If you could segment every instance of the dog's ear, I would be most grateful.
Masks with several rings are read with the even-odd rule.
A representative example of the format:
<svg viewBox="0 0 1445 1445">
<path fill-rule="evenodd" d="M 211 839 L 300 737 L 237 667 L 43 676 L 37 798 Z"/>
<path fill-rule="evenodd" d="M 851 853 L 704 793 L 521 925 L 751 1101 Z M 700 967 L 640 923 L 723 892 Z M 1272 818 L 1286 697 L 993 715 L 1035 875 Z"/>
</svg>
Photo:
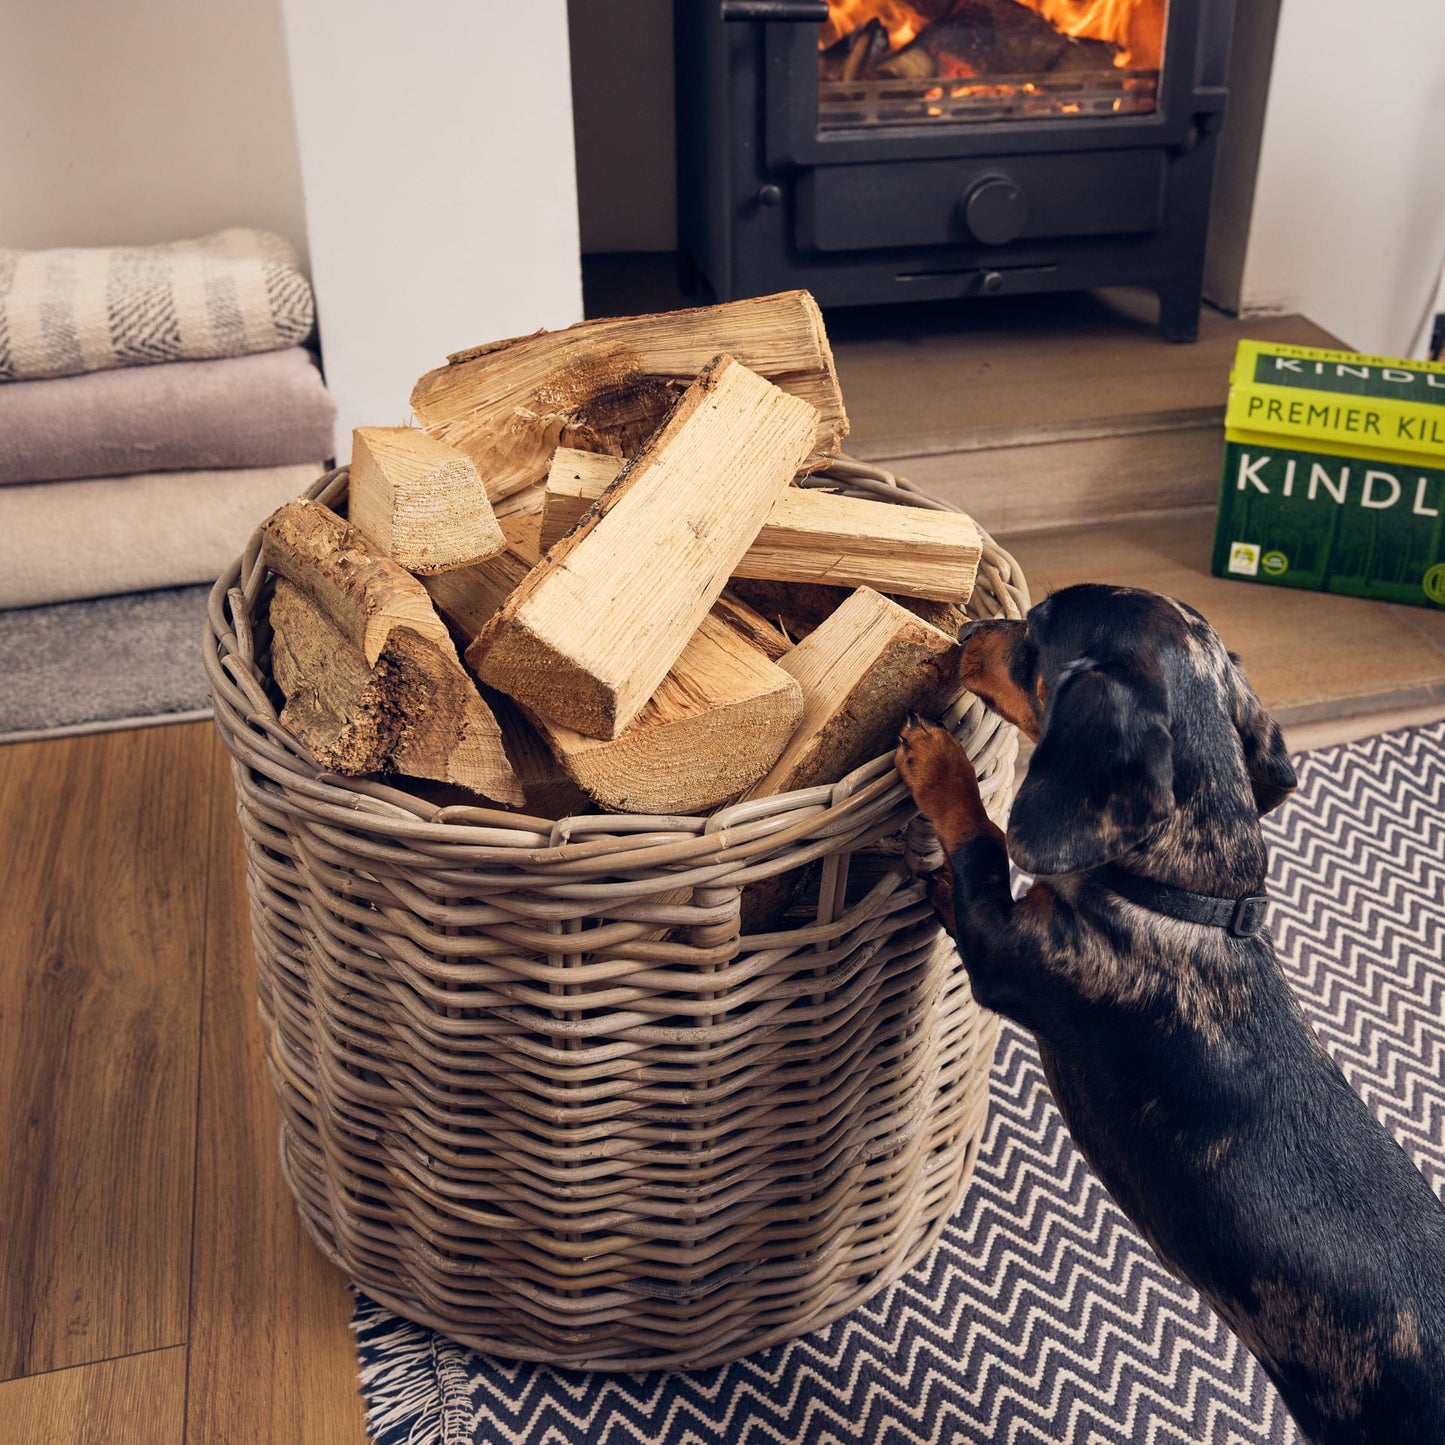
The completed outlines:
<svg viewBox="0 0 1445 1445">
<path fill-rule="evenodd" d="M 1173 746 L 1162 685 L 1130 672 L 1095 665 L 1086 659 L 1068 670 L 1048 699 L 1042 734 L 1011 812 L 1007 837 L 1009 851 L 1019 869 L 1048 876 L 1095 867 L 1125 853 L 1161 825 L 1173 809 Z"/>
<path fill-rule="evenodd" d="M 1262 816 L 1278 806 L 1297 786 L 1297 775 L 1289 757 L 1281 730 L 1264 708 L 1245 675 L 1239 657 L 1231 652 L 1230 659 L 1234 667 L 1236 688 L 1232 700 L 1233 720 L 1241 741 L 1245 766 L 1258 814 Z"/>
</svg>

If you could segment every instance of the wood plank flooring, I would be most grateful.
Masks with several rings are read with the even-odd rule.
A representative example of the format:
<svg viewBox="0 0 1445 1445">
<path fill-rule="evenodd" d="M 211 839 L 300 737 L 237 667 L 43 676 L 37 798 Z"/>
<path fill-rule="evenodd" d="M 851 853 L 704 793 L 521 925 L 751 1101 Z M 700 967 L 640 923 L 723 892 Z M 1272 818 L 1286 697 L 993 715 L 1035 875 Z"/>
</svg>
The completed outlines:
<svg viewBox="0 0 1445 1445">
<path fill-rule="evenodd" d="M 365 1442 L 345 1283 L 305 1239 L 277 1164 L 277 1120 L 256 1021 L 240 837 L 225 756 L 209 722 L 0 747 L 0 853 L 6 885 L 0 935 L 0 1190 L 0 1445 L 80 1441 L 120 1445 L 227 1445 L 238 1441 L 349 1445 Z"/>
</svg>

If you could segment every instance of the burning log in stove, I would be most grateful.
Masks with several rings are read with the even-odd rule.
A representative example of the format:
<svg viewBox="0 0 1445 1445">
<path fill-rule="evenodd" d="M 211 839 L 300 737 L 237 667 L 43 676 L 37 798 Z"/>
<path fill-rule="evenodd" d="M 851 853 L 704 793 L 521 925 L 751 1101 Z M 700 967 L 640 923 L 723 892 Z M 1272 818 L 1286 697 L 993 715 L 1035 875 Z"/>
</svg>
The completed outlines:
<svg viewBox="0 0 1445 1445">
<path fill-rule="evenodd" d="M 820 33 L 819 75 L 824 81 L 918 80 L 1011 77 L 1134 68 L 1159 68 L 1165 0 L 832 0 L 832 14 Z"/>
</svg>

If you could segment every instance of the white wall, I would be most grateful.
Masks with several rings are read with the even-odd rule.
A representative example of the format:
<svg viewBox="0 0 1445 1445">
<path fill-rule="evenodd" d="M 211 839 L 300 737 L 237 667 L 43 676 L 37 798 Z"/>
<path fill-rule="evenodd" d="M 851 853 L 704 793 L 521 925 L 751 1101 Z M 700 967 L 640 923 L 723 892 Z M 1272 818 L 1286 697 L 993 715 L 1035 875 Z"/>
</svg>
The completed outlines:
<svg viewBox="0 0 1445 1445">
<path fill-rule="evenodd" d="M 329 0 L 282 0 L 294 95 L 312 268 L 327 381 L 338 403 L 338 458 L 349 457 L 352 427 L 405 423 L 412 383 L 452 350 L 581 319 L 582 299 L 565 0 Z"/>
<path fill-rule="evenodd" d="M 1435 133 L 1445 104 L 1445 5 L 1438 0 L 1283 0 L 1242 287 L 1242 309 L 1299 311 L 1361 351 L 1390 355 L 1408 354 L 1432 304 L 1445 252 L 1445 169 Z"/>
<path fill-rule="evenodd" d="M 144 244 L 200 235 L 229 225 L 255 225 L 284 234 L 305 255 L 305 227 L 287 67 L 277 0 L 0 0 L 0 246 L 31 248 L 71 245 Z"/>
</svg>

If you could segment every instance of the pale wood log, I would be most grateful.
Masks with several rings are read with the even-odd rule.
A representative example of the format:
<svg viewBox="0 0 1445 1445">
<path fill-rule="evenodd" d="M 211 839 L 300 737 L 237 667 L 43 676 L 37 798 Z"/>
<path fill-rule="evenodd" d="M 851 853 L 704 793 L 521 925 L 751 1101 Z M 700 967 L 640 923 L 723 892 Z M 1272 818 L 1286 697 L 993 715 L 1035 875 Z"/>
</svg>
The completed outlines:
<svg viewBox="0 0 1445 1445">
<path fill-rule="evenodd" d="M 270 570 L 297 585 L 329 615 L 345 637 L 361 652 L 368 665 L 375 665 L 395 628 L 406 628 L 449 649 L 451 640 L 422 585 L 410 573 L 379 551 L 362 533 L 322 505 L 305 499 L 284 504 L 262 526 L 262 560 Z"/>
<path fill-rule="evenodd" d="M 500 551 L 507 543 L 474 464 L 468 456 L 412 427 L 361 427 L 354 429 L 348 492 L 348 519 L 384 553 L 412 573 L 427 574 L 476 563 Z"/>
<path fill-rule="evenodd" d="M 448 365 L 423 375 L 413 390 L 410 404 L 426 431 L 471 455 L 493 501 L 542 480 L 557 445 L 572 445 L 630 457 L 663 420 L 674 399 L 715 356 L 724 352 L 813 406 L 817 413 L 811 451 L 818 457 L 836 453 L 849 428 L 820 310 L 808 292 L 796 291 L 713 306 L 645 316 L 588 321 L 564 330 L 505 340 L 452 355 Z"/>
<path fill-rule="evenodd" d="M 779 756 L 802 715 L 802 686 L 728 622 L 726 605 L 719 603 L 703 621 L 657 689 L 629 726 L 613 740 L 596 739 L 532 714 L 535 725 L 567 773 L 598 804 L 608 811 L 666 814 L 691 814 L 710 811 L 732 798 L 764 774 Z"/>
<path fill-rule="evenodd" d="M 887 748 L 910 708 L 926 708 L 953 680 L 959 651 L 957 641 L 871 589 L 860 588 L 778 662 L 803 686 L 803 716 L 795 734 L 770 772 L 748 791 L 747 797 L 760 797 L 835 781 Z"/>
<path fill-rule="evenodd" d="M 636 717 L 701 623 L 780 492 L 788 485 L 811 445 L 817 418 L 811 405 L 783 391 L 724 355 L 709 365 L 622 474 L 571 532 L 549 550 L 467 649 L 467 660 L 481 678 L 549 719 L 593 737 L 614 738 Z"/>
<path fill-rule="evenodd" d="M 511 699 L 491 689 L 483 689 L 483 695 L 499 724 L 508 758 L 524 794 L 526 811 L 536 816 L 554 819 L 593 810 L 589 797 L 567 772 L 522 708 Z"/>
<path fill-rule="evenodd" d="M 502 803 L 521 804 L 525 795 L 507 758 L 498 724 L 458 660 L 448 637 L 445 648 L 407 628 L 395 628 L 372 666 L 327 613 L 301 588 L 278 576 L 270 609 L 273 675 L 286 698 L 281 720 L 323 766 L 348 776 L 388 770 L 452 783 Z"/>
<path fill-rule="evenodd" d="M 821 489 L 790 487 L 779 496 L 752 545 L 734 569 L 734 577 L 853 587 L 865 585 L 890 594 L 966 603 L 975 583 L 982 545 L 978 527 L 967 515 L 839 495 Z M 546 484 L 540 542 L 544 551 L 575 525 L 616 476 L 616 459 L 560 447 L 553 459 Z"/>
</svg>

